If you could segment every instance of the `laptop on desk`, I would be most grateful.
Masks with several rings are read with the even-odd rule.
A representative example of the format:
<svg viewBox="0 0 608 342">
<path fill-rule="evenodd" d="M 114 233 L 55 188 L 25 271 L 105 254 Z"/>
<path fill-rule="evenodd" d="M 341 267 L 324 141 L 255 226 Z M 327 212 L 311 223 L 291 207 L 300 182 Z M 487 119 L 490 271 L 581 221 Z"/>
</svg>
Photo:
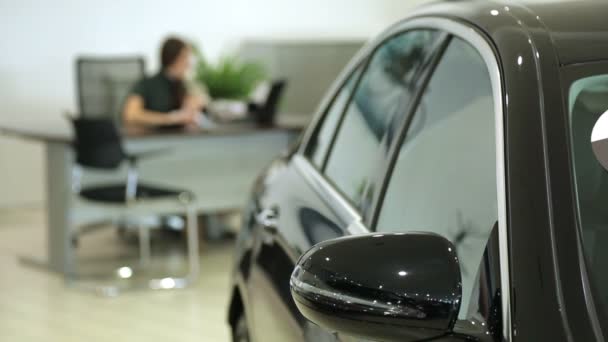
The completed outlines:
<svg viewBox="0 0 608 342">
<path fill-rule="evenodd" d="M 250 102 L 246 104 L 246 114 L 242 116 L 221 115 L 219 110 L 215 113 L 211 112 L 212 115 L 204 115 L 200 122 L 201 128 L 208 128 L 226 125 L 233 126 L 236 124 L 251 125 L 271 125 L 274 123 L 279 103 L 287 83 L 284 79 L 272 82 L 269 90 L 265 93 L 265 99 L 259 102 Z M 220 118 L 214 120 L 214 116 Z"/>
<path fill-rule="evenodd" d="M 279 103 L 286 87 L 287 80 L 277 80 L 272 83 L 266 99 L 262 104 L 250 103 L 248 110 L 254 121 L 263 125 L 270 125 L 274 122 L 276 115 Z"/>
</svg>

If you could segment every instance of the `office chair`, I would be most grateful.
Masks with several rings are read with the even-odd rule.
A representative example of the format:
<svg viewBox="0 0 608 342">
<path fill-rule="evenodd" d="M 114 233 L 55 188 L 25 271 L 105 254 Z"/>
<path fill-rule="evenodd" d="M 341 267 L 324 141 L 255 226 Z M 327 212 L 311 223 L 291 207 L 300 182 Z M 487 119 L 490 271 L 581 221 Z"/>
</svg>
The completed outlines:
<svg viewBox="0 0 608 342">
<path fill-rule="evenodd" d="M 272 82 L 271 87 L 265 102 L 262 104 L 249 103 L 248 109 L 253 116 L 256 122 L 261 125 L 272 125 L 274 121 L 279 104 L 287 84 L 286 80 L 281 79 Z"/>
<path fill-rule="evenodd" d="M 78 108 L 80 116 L 86 118 L 103 118 L 112 119 L 120 125 L 122 107 L 126 98 L 134 84 L 145 76 L 145 63 L 143 57 L 79 57 L 76 62 L 77 88 Z"/>
<path fill-rule="evenodd" d="M 160 151 L 150 151 L 137 154 L 129 154 L 123 148 L 121 138 L 114 122 L 110 119 L 72 118 L 72 122 L 75 134 L 74 148 L 78 167 L 102 170 L 115 170 L 123 163 L 128 163 L 128 170 L 126 179 L 124 183 L 89 186 L 81 186 L 80 179 L 76 179 L 73 188 L 78 195 L 87 201 L 102 205 L 121 206 L 127 210 L 127 215 L 137 207 L 145 206 L 147 202 L 154 200 L 170 200 L 178 205 L 177 210 L 181 210 L 186 213 L 187 221 L 189 274 L 183 278 L 166 277 L 161 279 L 152 279 L 148 281 L 148 287 L 153 289 L 176 288 L 182 288 L 197 280 L 199 273 L 199 260 L 198 229 L 196 213 L 193 207 L 194 196 L 190 191 L 155 186 L 140 182 L 138 178 L 137 164 L 139 160 L 161 153 Z M 149 228 L 140 222 L 138 226 L 140 254 L 140 264 L 144 267 L 148 265 L 151 257 L 151 244 L 149 232 Z M 94 289 L 108 295 L 114 295 L 121 289 L 117 287 L 103 287 Z"/>
</svg>

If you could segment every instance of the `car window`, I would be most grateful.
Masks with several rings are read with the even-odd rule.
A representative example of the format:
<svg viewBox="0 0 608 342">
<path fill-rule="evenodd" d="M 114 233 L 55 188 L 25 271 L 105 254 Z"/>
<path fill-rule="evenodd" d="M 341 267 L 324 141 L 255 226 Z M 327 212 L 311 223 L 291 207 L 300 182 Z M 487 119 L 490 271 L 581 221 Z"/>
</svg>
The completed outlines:
<svg viewBox="0 0 608 342">
<path fill-rule="evenodd" d="M 417 77 L 424 64 L 428 60 L 438 33 L 432 30 L 416 30 L 399 34 L 386 41 L 375 51 L 358 85 L 354 95 L 346 110 L 338 131 L 324 171 L 327 177 L 338 187 L 355 206 L 360 207 L 364 194 L 371 183 L 374 173 L 374 166 L 378 166 L 385 155 L 398 127 L 396 123 L 402 118 L 415 91 Z"/>
<path fill-rule="evenodd" d="M 593 136 L 595 125 L 600 124 L 600 120 L 608 110 L 608 74 L 599 74 L 579 79 L 571 85 L 569 93 L 569 108 L 570 138 L 575 179 L 577 206 L 579 223 L 588 272 L 596 306 L 605 313 L 608 312 L 608 274 L 605 269 L 608 264 L 608 214 L 605 208 L 608 198 L 608 174 L 597 157 L 604 154 L 606 143 L 605 136 Z M 600 321 L 604 327 L 608 322 Z"/>
<path fill-rule="evenodd" d="M 482 58 L 474 48 L 463 40 L 453 38 L 436 68 L 422 97 L 398 154 L 379 214 L 376 226 L 378 231 L 391 232 L 425 231 L 436 233 L 450 240 L 456 248 L 461 268 L 463 298 L 459 318 L 470 317 L 480 310 L 480 304 L 487 305 L 478 299 L 479 283 L 485 275 L 479 273 L 482 260 L 498 218 L 496 169 L 495 118 L 491 81 L 487 68 Z M 497 247 L 490 251 L 496 255 Z M 488 287 L 483 285 L 482 290 L 487 291 Z"/>
<path fill-rule="evenodd" d="M 356 82 L 363 66 L 359 65 L 351 74 L 341 89 L 337 93 L 326 111 L 324 116 L 307 146 L 305 154 L 309 159 L 317 168 L 322 169 L 325 158 L 328 151 L 339 120 L 343 113 L 346 104 L 350 98 Z"/>
</svg>

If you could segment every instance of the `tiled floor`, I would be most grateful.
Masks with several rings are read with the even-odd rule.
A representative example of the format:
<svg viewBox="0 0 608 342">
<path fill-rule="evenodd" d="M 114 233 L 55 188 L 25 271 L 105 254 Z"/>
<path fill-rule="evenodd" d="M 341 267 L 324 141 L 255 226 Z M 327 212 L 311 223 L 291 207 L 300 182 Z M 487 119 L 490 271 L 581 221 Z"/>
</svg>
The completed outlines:
<svg viewBox="0 0 608 342">
<path fill-rule="evenodd" d="M 18 261 L 18 256 L 26 255 L 45 256 L 44 210 L 39 209 L 21 209 L 17 210 L 0 210 L 0 341 L 26 342 L 31 341 L 88 341 L 127 341 L 131 342 L 178 341 L 182 342 L 195 341 L 229 341 L 229 331 L 225 321 L 232 247 L 231 243 L 205 245 L 201 257 L 202 276 L 197 286 L 184 290 L 154 292 L 148 291 L 129 292 L 114 298 L 106 298 L 87 292 L 66 288 L 62 279 L 58 275 L 25 266 Z M 81 259 L 91 263 L 97 260 L 129 258 L 137 247 L 118 238 L 114 229 L 105 229 L 89 235 L 80 242 L 79 247 Z M 173 244 L 180 244 L 180 236 L 173 236 Z"/>
</svg>

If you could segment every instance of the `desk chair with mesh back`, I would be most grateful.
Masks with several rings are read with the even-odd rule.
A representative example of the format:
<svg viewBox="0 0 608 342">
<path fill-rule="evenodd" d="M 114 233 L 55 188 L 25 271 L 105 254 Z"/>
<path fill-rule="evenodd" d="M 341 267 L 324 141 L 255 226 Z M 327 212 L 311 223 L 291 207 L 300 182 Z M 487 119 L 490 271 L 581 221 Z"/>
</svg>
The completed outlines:
<svg viewBox="0 0 608 342">
<path fill-rule="evenodd" d="M 76 118 L 72 120 L 75 133 L 75 141 L 74 146 L 77 164 L 81 167 L 86 168 L 105 170 L 117 169 L 124 161 L 128 163 L 127 177 L 124 183 L 91 186 L 87 187 L 75 186 L 79 195 L 84 199 L 95 203 L 115 206 L 119 205 L 128 210 L 132 210 L 154 200 L 169 200 L 178 205 L 176 209 L 186 213 L 187 219 L 187 235 L 189 272 L 185 278 L 175 278 L 167 277 L 160 279 L 151 279 L 148 283 L 150 288 L 156 289 L 184 287 L 198 278 L 199 271 L 198 230 L 196 214 L 193 206 L 194 196 L 190 191 L 160 187 L 146 184 L 138 180 L 137 162 L 141 159 L 157 154 L 158 151 L 146 152 L 138 154 L 127 154 L 122 146 L 121 137 L 112 119 L 100 119 Z M 144 266 L 149 265 L 151 254 L 149 228 L 139 223 L 140 263 Z M 121 289 L 115 288 L 103 288 L 103 293 L 112 294 Z"/>
<path fill-rule="evenodd" d="M 76 62 L 77 88 L 78 108 L 80 117 L 87 118 L 99 118 L 112 119 L 119 127 L 122 122 L 121 112 L 127 97 L 132 88 L 137 82 L 145 77 L 145 61 L 143 57 L 133 56 L 135 57 L 116 56 L 112 57 L 79 57 Z M 183 221 L 176 216 L 169 216 L 164 218 L 166 222 L 159 222 L 159 225 L 166 224 L 173 222 L 175 226 L 181 229 Z M 126 225 L 120 225 L 120 231 L 126 231 Z M 162 217 L 154 217 L 154 221 L 162 221 Z"/>
<path fill-rule="evenodd" d="M 120 123 L 120 114 L 125 100 L 134 84 L 145 76 L 145 63 L 143 57 L 79 57 L 76 62 L 77 86 L 78 107 L 80 116 L 87 118 L 101 118 L 112 119 Z"/>
</svg>

